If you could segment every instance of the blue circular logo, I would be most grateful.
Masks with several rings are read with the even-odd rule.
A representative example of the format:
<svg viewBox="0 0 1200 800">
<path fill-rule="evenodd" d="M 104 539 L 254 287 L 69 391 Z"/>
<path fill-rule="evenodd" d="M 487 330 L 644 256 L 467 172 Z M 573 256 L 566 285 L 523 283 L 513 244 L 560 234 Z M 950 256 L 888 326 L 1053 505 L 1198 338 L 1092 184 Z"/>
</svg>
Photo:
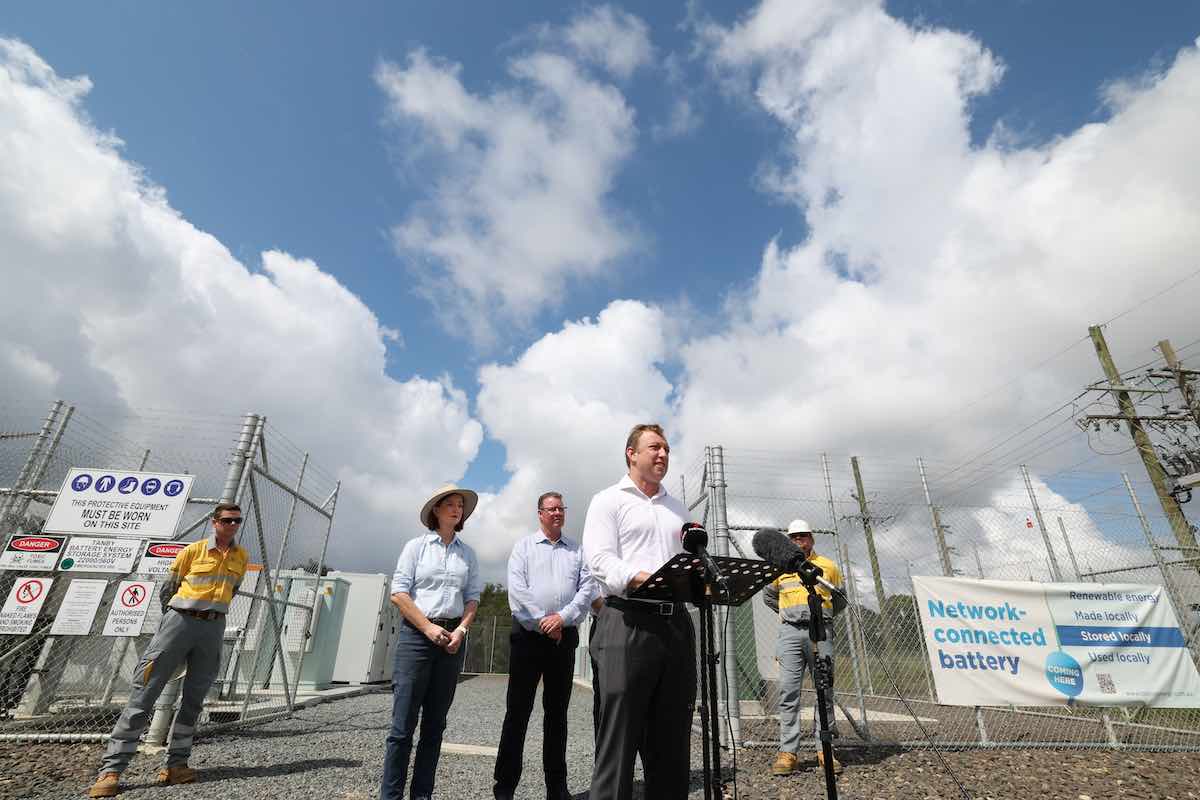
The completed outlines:
<svg viewBox="0 0 1200 800">
<path fill-rule="evenodd" d="M 141 491 L 143 495 L 150 496 L 156 493 L 161 486 L 161 481 L 156 478 L 147 478 L 142 484 Z"/>
<path fill-rule="evenodd" d="M 172 479 L 166 483 L 163 489 L 164 494 L 169 497 L 174 497 L 181 493 L 184 487 L 183 481 L 176 479 Z"/>
<path fill-rule="evenodd" d="M 114 487 L 116 483 L 115 477 L 111 475 L 105 475 L 96 481 L 95 486 L 95 491 L 102 493 L 106 493 Z"/>
<path fill-rule="evenodd" d="M 1049 655 L 1046 662 L 1046 677 L 1051 686 L 1068 697 L 1073 698 L 1078 696 L 1083 690 L 1083 676 L 1081 667 L 1074 658 L 1062 651 L 1057 651 Z"/>
<path fill-rule="evenodd" d="M 121 480 L 118 485 L 118 491 L 122 494 L 130 494 L 138 487 L 138 481 L 135 477 L 129 476 Z"/>
<path fill-rule="evenodd" d="M 83 473 L 76 476 L 72 482 L 71 486 L 74 491 L 79 492 L 85 491 L 87 489 L 92 485 L 93 479 L 90 474 Z"/>
</svg>

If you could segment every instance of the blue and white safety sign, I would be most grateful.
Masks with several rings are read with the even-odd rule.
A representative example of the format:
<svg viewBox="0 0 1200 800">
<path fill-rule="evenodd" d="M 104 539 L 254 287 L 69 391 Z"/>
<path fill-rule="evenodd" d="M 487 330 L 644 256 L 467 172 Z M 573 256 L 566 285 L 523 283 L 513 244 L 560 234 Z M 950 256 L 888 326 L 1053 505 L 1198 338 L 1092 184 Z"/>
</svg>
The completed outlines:
<svg viewBox="0 0 1200 800">
<path fill-rule="evenodd" d="M 69 471 L 43 528 L 43 532 L 170 539 L 175 532 L 192 487 L 193 476 L 169 474 L 82 468 L 76 468 Z"/>
</svg>

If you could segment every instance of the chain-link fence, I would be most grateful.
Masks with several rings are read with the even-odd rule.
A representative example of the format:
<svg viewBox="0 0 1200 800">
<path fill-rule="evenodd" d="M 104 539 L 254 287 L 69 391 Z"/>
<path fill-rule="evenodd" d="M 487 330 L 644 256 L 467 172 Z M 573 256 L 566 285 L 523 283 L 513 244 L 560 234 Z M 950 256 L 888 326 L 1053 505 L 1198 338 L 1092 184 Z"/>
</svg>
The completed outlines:
<svg viewBox="0 0 1200 800">
<path fill-rule="evenodd" d="M 48 412 L 11 406 L 0 409 L 0 527 L 4 536 L 39 533 L 67 472 L 74 467 L 193 475 L 192 492 L 172 538 L 186 543 L 208 535 L 211 509 L 219 501 L 240 502 L 245 520 L 238 540 L 250 553 L 252 564 L 228 613 L 220 672 L 208 696 L 200 723 L 205 728 L 289 713 L 300 692 L 329 684 L 330 660 L 322 650 L 320 614 L 337 614 L 344 606 L 332 579 L 321 579 L 339 486 L 301 450 L 256 413 L 241 417 L 95 408 L 84 410 L 58 402 Z M 155 598 L 150 600 L 146 618 L 127 635 L 105 635 L 105 622 L 125 580 L 156 581 L 152 574 L 9 569 L 0 571 L 0 598 L 26 584 L 46 593 L 30 633 L 0 635 L 0 737 L 28 740 L 99 740 L 106 737 L 127 699 L 132 674 L 162 615 Z M 90 591 L 99 606 L 77 635 L 53 635 L 53 624 L 71 588 Z M 164 741 L 181 681 L 176 680 L 164 691 L 146 739 L 153 744 Z M 336 636 L 336 623 L 324 627 Z"/>
<path fill-rule="evenodd" d="M 709 529 L 714 553 L 755 559 L 750 538 L 761 527 L 782 527 L 799 517 L 817 529 L 815 550 L 839 564 L 853 608 L 835 620 L 833 636 L 838 726 L 843 740 L 888 744 L 917 743 L 928 735 L 941 744 L 1200 749 L 1200 710 L 1111 707 L 963 707 L 939 705 L 913 589 L 912 576 L 958 576 L 1027 581 L 1103 581 L 1162 585 L 1197 660 L 1198 553 L 1176 537 L 1163 516 L 1136 502 L 1136 486 L 1127 477 L 1098 473 L 1090 475 L 1085 489 L 1071 489 L 1068 475 L 1044 483 L 1022 469 L 987 491 L 957 492 L 954 505 L 938 503 L 939 480 L 954 487 L 954 475 L 914 459 L 910 466 L 884 462 L 876 471 L 870 461 L 755 451 L 730 451 L 715 445 L 672 486 Z M 742 745 L 777 743 L 778 667 L 774 654 L 779 621 L 758 596 L 743 606 L 718 612 L 722 730 Z M 803 703 L 811 720 L 814 697 L 808 691 Z M 1153 503 L 1153 494 L 1143 485 L 1140 490 Z M 1086 495 L 1082 502 L 1068 499 L 1072 494 Z M 1125 495 L 1115 508 L 1106 504 Z"/>
</svg>

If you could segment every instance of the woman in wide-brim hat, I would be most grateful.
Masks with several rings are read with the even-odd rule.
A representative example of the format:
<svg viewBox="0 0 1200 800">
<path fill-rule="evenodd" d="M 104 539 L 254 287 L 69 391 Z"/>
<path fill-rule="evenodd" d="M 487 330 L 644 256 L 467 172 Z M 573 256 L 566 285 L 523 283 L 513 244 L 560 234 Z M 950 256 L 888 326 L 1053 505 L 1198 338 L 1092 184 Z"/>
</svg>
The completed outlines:
<svg viewBox="0 0 1200 800">
<path fill-rule="evenodd" d="M 403 798 L 416 728 L 420 717 L 420 739 L 417 745 L 409 796 L 415 800 L 432 794 L 442 736 L 463 663 L 463 643 L 477 610 L 482 587 L 476 552 L 458 536 L 479 501 L 476 492 L 450 484 L 438 489 L 424 504 L 418 517 L 427 531 L 405 543 L 392 581 L 391 598 L 404 617 L 397 641 L 393 675 L 394 695 L 392 724 L 387 743 L 381 794 L 383 800 Z"/>
</svg>

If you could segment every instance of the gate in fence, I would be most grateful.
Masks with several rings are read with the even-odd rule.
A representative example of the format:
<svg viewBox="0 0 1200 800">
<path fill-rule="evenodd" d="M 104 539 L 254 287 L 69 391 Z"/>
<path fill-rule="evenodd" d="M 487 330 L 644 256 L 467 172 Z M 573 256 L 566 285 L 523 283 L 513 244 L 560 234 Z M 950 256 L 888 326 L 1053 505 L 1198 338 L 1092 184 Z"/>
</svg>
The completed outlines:
<svg viewBox="0 0 1200 800">
<path fill-rule="evenodd" d="M 323 682 L 310 657 L 317 618 L 330 601 L 329 582 L 321 579 L 340 486 L 262 417 L 188 416 L 172 412 L 116 413 L 104 422 L 60 401 L 40 421 L 23 408 L 0 409 L 0 532 L 5 542 L 16 536 L 55 542 L 69 550 L 73 537 L 38 536 L 70 468 L 87 467 L 107 473 L 155 471 L 190 476 L 193 488 L 170 540 L 186 543 L 208 535 L 211 510 L 217 502 L 239 502 L 245 519 L 238 541 L 250 552 L 252 565 L 228 614 L 220 672 L 208 696 L 200 722 L 201 729 L 289 714 L 300 691 Z M 12 568 L 0 570 L 0 597 L 25 600 L 26 623 L 9 634 L 0 622 L 0 739 L 65 741 L 106 739 L 128 696 L 130 677 L 161 616 L 156 586 L 172 548 L 158 548 L 163 557 L 78 565 L 57 558 L 21 559 Z M 151 744 L 164 742 L 181 681 L 175 680 L 161 696 L 147 739 Z M 139 557 L 151 545 L 133 532 L 105 538 L 106 552 L 135 551 Z"/>
</svg>

